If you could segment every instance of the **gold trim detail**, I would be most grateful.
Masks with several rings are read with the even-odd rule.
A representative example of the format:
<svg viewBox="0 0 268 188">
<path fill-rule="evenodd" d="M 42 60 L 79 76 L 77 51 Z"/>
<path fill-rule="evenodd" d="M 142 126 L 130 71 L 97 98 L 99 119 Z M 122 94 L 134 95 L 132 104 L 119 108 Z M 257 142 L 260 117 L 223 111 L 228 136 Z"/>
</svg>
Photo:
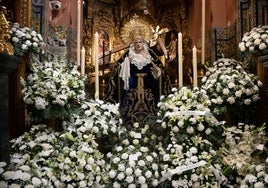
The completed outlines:
<svg viewBox="0 0 268 188">
<path fill-rule="evenodd" d="M 145 40 L 150 40 L 153 34 L 152 31 L 153 27 L 148 23 L 143 20 L 138 18 L 134 16 L 134 18 L 127 23 L 126 23 L 122 29 L 121 36 L 123 42 L 127 44 L 131 43 L 132 42 L 138 37 L 140 37 L 144 39 Z"/>
<path fill-rule="evenodd" d="M 20 25 L 27 26 L 27 27 L 31 27 L 31 22 L 32 1 L 30 0 L 20 0 L 21 12 L 21 20 Z"/>
<path fill-rule="evenodd" d="M 0 6 L 0 52 L 10 55 L 14 55 L 14 51 L 13 47 L 9 42 L 10 35 L 9 32 L 9 25 L 5 17 L 5 14 L 6 8 L 2 6 Z"/>
</svg>

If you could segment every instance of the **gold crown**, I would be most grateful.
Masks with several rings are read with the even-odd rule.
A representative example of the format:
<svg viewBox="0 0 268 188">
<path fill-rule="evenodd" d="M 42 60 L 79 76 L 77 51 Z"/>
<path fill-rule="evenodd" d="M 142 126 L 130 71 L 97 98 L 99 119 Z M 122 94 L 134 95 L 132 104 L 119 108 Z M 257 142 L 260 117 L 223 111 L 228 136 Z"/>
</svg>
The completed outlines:
<svg viewBox="0 0 268 188">
<path fill-rule="evenodd" d="M 135 17 L 132 19 L 127 23 L 126 23 L 122 29 L 121 34 L 122 41 L 127 44 L 129 44 L 134 41 L 137 37 L 140 37 L 144 39 L 145 40 L 150 40 L 153 34 L 152 31 L 152 26 L 144 20 L 137 18 L 137 16 L 133 16 Z"/>
</svg>

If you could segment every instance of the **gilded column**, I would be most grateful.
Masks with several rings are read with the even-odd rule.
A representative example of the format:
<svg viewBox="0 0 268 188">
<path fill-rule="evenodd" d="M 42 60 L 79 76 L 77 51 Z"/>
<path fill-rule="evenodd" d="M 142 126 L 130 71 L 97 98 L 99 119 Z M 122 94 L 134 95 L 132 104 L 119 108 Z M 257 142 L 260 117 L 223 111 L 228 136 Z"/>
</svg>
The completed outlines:
<svg viewBox="0 0 268 188">
<path fill-rule="evenodd" d="M 14 50 L 12 45 L 9 42 L 10 35 L 9 32 L 9 25 L 5 17 L 5 14 L 6 8 L 2 6 L 0 6 L 0 52 L 10 55 L 12 55 L 14 54 Z"/>
<path fill-rule="evenodd" d="M 31 27 L 32 6 L 32 0 L 20 0 L 20 4 L 21 10 L 20 8 L 21 12 L 20 10 L 21 14 L 20 17 L 21 19 L 19 23 L 24 26 Z"/>
</svg>

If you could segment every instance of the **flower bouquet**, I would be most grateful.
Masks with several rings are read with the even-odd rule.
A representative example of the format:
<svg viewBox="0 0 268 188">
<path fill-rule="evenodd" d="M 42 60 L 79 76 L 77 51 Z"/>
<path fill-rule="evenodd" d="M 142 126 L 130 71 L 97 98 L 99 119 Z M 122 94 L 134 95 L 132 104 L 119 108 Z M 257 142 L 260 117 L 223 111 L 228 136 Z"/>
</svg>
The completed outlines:
<svg viewBox="0 0 268 188">
<path fill-rule="evenodd" d="M 11 141 L 12 145 L 11 149 L 13 154 L 11 157 L 10 163 L 8 166 L 4 163 L 0 163 L 0 187 L 97 187 L 104 188 L 109 179 L 107 173 L 109 169 L 109 165 L 105 162 L 103 154 L 97 149 L 97 144 L 94 139 L 94 135 L 89 133 L 81 134 L 74 134 L 74 132 L 63 131 L 62 133 L 52 131 L 44 125 L 38 125 L 31 128 L 29 132 L 16 139 Z"/>
<path fill-rule="evenodd" d="M 201 88 L 205 90 L 210 99 L 212 104 L 210 108 L 212 109 L 213 114 L 217 116 L 218 118 L 225 117 L 226 114 L 233 114 L 238 121 L 249 121 L 255 113 L 256 103 L 260 98 L 259 93 L 260 88 L 262 84 L 254 74 L 248 73 L 244 70 L 241 63 L 233 59 L 222 58 L 214 62 L 212 66 L 207 69 L 206 75 L 202 78 L 201 83 Z"/>
<path fill-rule="evenodd" d="M 38 33 L 34 30 L 28 27 L 21 27 L 18 23 L 14 23 L 10 31 L 11 36 L 10 41 L 13 46 L 15 52 L 13 53 L 18 56 L 22 56 L 27 55 L 31 53 L 39 55 L 41 55 L 45 54 L 44 48 L 46 45 L 43 40 L 43 39 L 42 35 Z"/>
<path fill-rule="evenodd" d="M 31 67 L 32 71 L 27 77 L 26 79 L 21 78 L 21 82 L 23 86 L 22 92 L 24 97 L 23 98 L 29 112 L 32 121 L 36 123 L 41 122 L 45 120 L 56 118 L 63 120 L 69 118 L 72 111 L 77 108 L 81 101 L 85 99 L 85 83 L 86 77 L 80 77 L 78 72 L 76 66 L 69 65 L 64 62 L 60 62 L 54 59 L 53 61 L 37 62 L 38 61 L 33 62 Z"/>
<path fill-rule="evenodd" d="M 251 31 L 244 34 L 242 40 L 239 44 L 239 48 L 242 53 L 247 54 L 268 54 L 268 25 L 266 25 L 262 26 L 254 27 Z"/>
<path fill-rule="evenodd" d="M 161 187 L 215 187 L 226 184 L 227 182 L 226 178 L 221 173 L 221 165 L 217 160 L 217 155 L 216 150 L 222 141 L 221 136 L 222 138 L 223 129 L 221 125 L 211 113 L 209 108 L 210 104 L 209 98 L 206 94 L 205 90 L 200 90 L 196 87 L 193 91 L 184 87 L 179 90 L 173 88 L 173 93 L 166 97 L 162 97 L 159 106 L 158 120 L 157 121 L 163 129 L 161 133 L 165 132 L 165 136 L 157 145 L 159 156 L 161 175 L 160 184 Z"/>
<path fill-rule="evenodd" d="M 145 128 L 140 129 L 138 123 L 135 123 L 132 131 L 128 131 L 124 128 L 124 134 L 122 134 L 123 138 L 120 137 L 118 144 L 116 144 L 113 150 L 106 155 L 107 161 L 110 165 L 110 170 L 108 173 L 110 180 L 108 187 L 157 187 L 160 178 L 158 158 L 158 154 L 150 149 L 148 142 L 149 140 L 147 136 L 148 132 L 148 126 L 143 127 Z"/>
<path fill-rule="evenodd" d="M 224 134 L 225 140 L 222 145 L 218 152 L 222 159 L 222 163 L 225 167 L 224 173 L 232 183 L 233 185 L 237 184 L 244 188 L 249 187 L 266 187 L 268 184 L 268 179 L 267 156 L 268 156 L 266 144 L 267 142 L 267 136 L 265 130 L 265 126 L 257 127 L 253 125 L 241 124 L 237 125 L 239 126 L 228 127 L 225 129 Z M 256 186 L 261 185 L 263 186 Z"/>
<path fill-rule="evenodd" d="M 81 106 L 78 111 L 72 114 L 69 122 L 65 122 L 65 128 L 71 132 L 76 132 L 76 134 L 84 134 L 87 132 L 94 135 L 96 141 L 99 145 L 98 149 L 102 152 L 105 153 L 109 152 L 121 136 L 123 130 L 122 128 L 122 121 L 121 121 L 118 108 L 119 108 L 119 104 L 115 104 L 105 103 L 104 101 L 91 99 L 89 100 L 85 100 L 81 102 Z"/>
</svg>

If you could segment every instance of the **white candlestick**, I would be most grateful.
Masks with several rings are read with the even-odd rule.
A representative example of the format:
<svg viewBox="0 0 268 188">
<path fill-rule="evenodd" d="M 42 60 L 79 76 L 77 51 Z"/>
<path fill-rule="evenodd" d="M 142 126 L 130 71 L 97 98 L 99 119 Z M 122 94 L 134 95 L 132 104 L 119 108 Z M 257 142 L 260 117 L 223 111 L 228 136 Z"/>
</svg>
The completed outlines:
<svg viewBox="0 0 268 188">
<path fill-rule="evenodd" d="M 94 42 L 95 46 L 94 47 L 94 51 L 95 51 L 94 55 L 95 59 L 94 57 L 95 65 L 95 99 L 99 99 L 99 70 L 98 55 L 98 42 L 99 38 L 98 40 L 99 37 L 97 32 L 95 33 Z"/>
<path fill-rule="evenodd" d="M 79 67 L 80 63 L 80 52 L 81 38 L 80 34 L 81 36 L 81 1 L 79 0 L 77 2 L 77 64 Z"/>
<path fill-rule="evenodd" d="M 198 83 L 197 78 L 197 53 L 195 45 L 193 48 L 192 54 L 193 52 L 193 63 L 192 61 L 193 65 L 193 88 L 194 88 L 198 86 L 197 81 Z"/>
<path fill-rule="evenodd" d="M 85 74 L 85 49 L 86 48 L 82 47 L 81 54 L 81 75 L 84 76 Z"/>
<path fill-rule="evenodd" d="M 202 64 L 205 64 L 205 5 L 206 1 L 204 0 L 202 0 L 202 51 L 201 49 L 202 53 L 201 56 L 201 60 Z"/>
<path fill-rule="evenodd" d="M 182 33 L 179 33 L 178 36 L 178 86 L 181 87 L 183 86 L 183 60 L 182 45 Z"/>
</svg>

